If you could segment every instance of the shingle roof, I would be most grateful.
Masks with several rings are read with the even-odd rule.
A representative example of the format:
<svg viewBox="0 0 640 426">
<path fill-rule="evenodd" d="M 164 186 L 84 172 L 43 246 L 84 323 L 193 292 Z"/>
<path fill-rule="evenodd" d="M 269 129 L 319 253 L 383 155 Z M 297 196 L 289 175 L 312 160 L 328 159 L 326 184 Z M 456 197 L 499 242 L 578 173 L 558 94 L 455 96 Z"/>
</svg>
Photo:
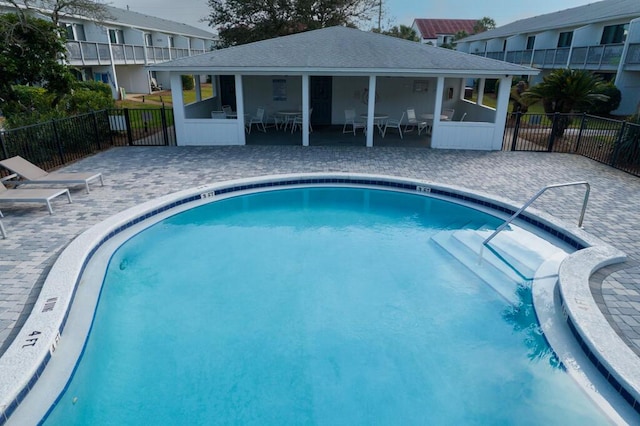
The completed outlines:
<svg viewBox="0 0 640 426">
<path fill-rule="evenodd" d="M 598 22 L 609 21 L 617 19 L 635 18 L 640 17 L 640 0 L 606 0 L 598 2 L 520 20 L 514 22 L 495 29 L 474 35 L 460 40 L 466 42 L 511 36 L 517 34 L 530 34 L 556 28 L 573 28 Z"/>
<path fill-rule="evenodd" d="M 247 72 L 292 72 L 324 71 L 334 74 L 344 74 L 358 72 L 375 72 L 387 74 L 402 74 L 435 75 L 450 74 L 461 75 L 538 74 L 535 69 L 442 48 L 427 45 L 394 37 L 343 27 L 330 27 L 223 49 L 152 65 L 150 69 L 160 71 L 205 71 L 228 72 L 238 71 Z"/>
<path fill-rule="evenodd" d="M 213 33 L 182 23 L 168 20 L 136 12 L 110 6 L 106 6 L 108 12 L 112 17 L 105 22 L 117 25 L 123 25 L 143 29 L 152 30 L 169 33 L 207 39 L 215 39 L 218 37 Z"/>
<path fill-rule="evenodd" d="M 472 34 L 474 31 L 474 26 L 478 20 L 460 19 L 415 19 L 414 23 L 423 39 L 436 39 L 440 35 L 454 35 L 459 31 L 464 31 L 468 34 Z"/>
</svg>

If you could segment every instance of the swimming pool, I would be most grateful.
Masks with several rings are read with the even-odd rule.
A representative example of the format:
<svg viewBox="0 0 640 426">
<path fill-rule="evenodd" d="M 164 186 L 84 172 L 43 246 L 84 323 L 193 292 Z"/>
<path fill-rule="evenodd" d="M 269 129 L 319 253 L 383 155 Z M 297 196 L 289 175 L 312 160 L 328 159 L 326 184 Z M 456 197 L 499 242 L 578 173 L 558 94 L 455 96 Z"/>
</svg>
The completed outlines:
<svg viewBox="0 0 640 426">
<path fill-rule="evenodd" d="M 463 362 L 457 356 L 468 351 L 469 345 L 459 342 L 456 350 L 453 351 L 455 356 L 441 355 L 428 362 L 429 368 L 414 365 L 407 370 L 397 372 L 393 370 L 383 377 L 373 377 L 380 381 L 381 386 L 368 385 L 365 379 L 370 379 L 371 366 L 384 366 L 388 359 L 398 361 L 399 365 L 405 358 L 414 361 L 433 348 L 434 342 L 448 341 L 441 336 L 456 335 L 456 330 L 450 330 L 444 326 L 461 322 L 468 325 L 472 336 L 481 335 L 488 330 L 505 329 L 511 330 L 516 326 L 521 327 L 523 324 L 511 324 L 504 319 L 517 317 L 509 308 L 512 305 L 501 295 L 485 285 L 470 285 L 474 280 L 464 268 L 455 268 L 453 273 L 450 271 L 444 275 L 436 275 L 433 269 L 446 258 L 443 253 L 438 254 L 430 241 L 436 232 L 446 231 L 456 222 L 471 223 L 476 222 L 475 226 L 494 228 L 501 222 L 482 213 L 480 218 L 473 216 L 472 219 L 438 206 L 443 202 L 424 196 L 385 193 L 379 191 L 358 191 L 367 195 L 354 196 L 354 192 L 349 192 L 349 196 L 338 197 L 341 206 L 348 205 L 357 209 L 353 216 L 345 214 L 341 209 L 340 212 L 346 215 L 341 220 L 327 222 L 326 218 L 315 224 L 312 219 L 321 217 L 315 209 L 319 206 L 320 213 L 326 208 L 323 203 L 326 197 L 325 190 L 304 190 L 293 198 L 302 214 L 301 224 L 283 214 L 285 211 L 294 210 L 287 207 L 284 210 L 277 210 L 276 214 L 266 227 L 267 229 L 302 229 L 302 224 L 310 225 L 313 230 L 303 234 L 307 237 L 302 239 L 304 241 L 312 241 L 316 237 L 321 238 L 313 244 L 312 247 L 331 247 L 331 250 L 313 250 L 303 246 L 294 245 L 281 253 L 273 249 L 277 246 L 279 251 L 283 247 L 282 243 L 274 246 L 265 243 L 273 240 L 267 237 L 257 238 L 260 235 L 241 234 L 239 238 L 238 236 L 227 236 L 226 239 L 216 240 L 216 238 L 222 238 L 219 227 L 213 234 L 205 232 L 210 225 L 195 226 L 191 231 L 196 236 L 205 237 L 202 243 L 190 244 L 196 247 L 213 239 L 219 243 L 224 240 L 225 244 L 215 244 L 205 250 L 197 250 L 189 253 L 185 261 L 189 262 L 203 257 L 201 252 L 210 253 L 218 247 L 232 248 L 234 242 L 242 242 L 239 251 L 234 251 L 236 253 L 250 254 L 245 260 L 259 259 L 263 268 L 261 274 L 269 277 L 279 277 L 283 275 L 283 259 L 321 259 L 332 254 L 332 264 L 341 265 L 345 260 L 349 260 L 335 271 L 326 271 L 326 263 L 308 265 L 314 273 L 306 273 L 304 290 L 298 289 L 297 295 L 300 297 L 307 294 L 317 296 L 301 302 L 303 306 L 315 306 L 316 298 L 324 303 L 322 306 L 328 306 L 327 315 L 320 322 L 322 325 L 329 323 L 339 328 L 342 321 L 335 321 L 333 313 L 353 313 L 354 310 L 357 315 L 345 318 L 345 322 L 362 326 L 356 330 L 370 331 L 368 339 L 364 339 L 366 343 L 371 341 L 371 336 L 392 337 L 391 341 L 395 343 L 394 332 L 403 335 L 407 330 L 418 334 L 408 334 L 406 341 L 398 341 L 397 345 L 380 346 L 386 354 L 388 350 L 390 358 L 380 355 L 378 351 L 370 351 L 372 347 L 378 349 L 376 345 L 366 345 L 360 348 L 352 347 L 351 351 L 333 353 L 336 364 L 323 362 L 319 355 L 312 356 L 311 360 L 316 362 L 316 368 L 311 370 L 327 373 L 319 375 L 315 380 L 309 379 L 309 383 L 306 383 L 302 374 L 298 386 L 337 391 L 338 396 L 362 393 L 361 398 L 367 408 L 365 414 L 373 417 L 353 418 L 355 422 L 372 418 L 389 418 L 400 413 L 420 416 L 421 412 L 409 409 L 416 406 L 411 405 L 412 402 L 422 407 L 425 399 L 432 398 L 434 394 L 443 397 L 450 404 L 439 403 L 437 407 L 452 406 L 451 414 L 460 411 L 460 406 L 469 403 L 469 401 L 477 401 L 477 409 L 484 413 L 491 405 L 486 399 L 478 400 L 478 394 L 483 394 L 483 392 L 465 393 L 459 390 L 453 394 L 455 397 L 445 398 L 443 392 L 447 388 L 457 389 L 445 379 L 432 383 L 428 395 L 420 395 L 418 391 L 412 398 L 405 398 L 400 390 L 404 390 L 403 385 L 395 388 L 386 385 L 400 382 L 412 390 L 420 390 L 420 384 L 429 383 L 427 379 L 433 376 L 446 379 L 453 372 L 460 374 L 460 366 L 466 366 L 476 362 L 486 367 L 482 371 L 500 371 L 506 360 L 498 356 L 481 357 L 479 355 Z M 174 234 L 173 229 L 189 230 L 191 221 L 182 222 L 183 215 L 192 215 L 203 209 L 226 209 L 230 205 L 235 207 L 229 211 L 241 211 L 242 214 L 231 214 L 231 219 L 219 213 L 213 214 L 214 217 L 225 217 L 224 223 L 233 222 L 236 226 L 233 228 L 247 231 L 247 228 L 252 231 L 261 230 L 258 220 L 274 205 L 273 200 L 261 204 L 259 198 L 265 195 L 253 195 L 252 198 L 242 197 L 219 202 L 184 213 L 154 226 L 139 236 L 146 235 L 148 232 L 163 228 L 168 234 Z M 261 296 L 259 301 L 267 304 L 258 310 L 256 305 L 252 311 L 272 313 L 277 311 L 282 321 L 279 325 L 264 325 L 265 330 L 282 329 L 283 325 L 296 324 L 294 312 L 288 312 L 287 309 L 267 309 L 269 306 L 292 307 L 300 306 L 285 298 L 279 293 L 273 295 L 270 292 L 274 279 L 264 281 L 261 283 L 255 279 L 247 279 L 240 284 L 252 283 L 252 287 L 241 286 L 238 283 L 234 288 L 240 287 L 240 294 L 230 294 L 224 299 L 243 300 L 253 295 L 254 285 Z M 389 268 L 382 268 L 377 261 L 379 258 L 388 259 L 394 265 L 393 275 L 400 275 L 402 277 L 435 275 L 436 283 L 445 283 L 446 285 L 429 285 L 429 289 L 436 287 L 444 293 L 424 293 L 424 285 L 419 285 L 407 279 L 406 289 L 394 287 L 384 280 L 382 282 L 385 283 L 373 286 L 364 284 L 376 283 L 378 279 L 382 279 Z M 362 412 L 363 410 L 349 410 L 334 412 L 327 408 L 335 405 L 335 401 L 331 402 L 329 396 L 321 397 L 317 405 L 317 413 L 322 413 L 316 420 L 321 422 L 328 422 L 340 415 L 343 419 L 346 413 Z M 72 411 L 81 411 L 84 404 L 95 407 L 96 403 L 87 403 L 89 401 L 88 393 L 78 391 L 74 396 L 72 381 L 69 388 L 66 404 L 64 397 L 58 406 L 71 408 Z M 169 317 L 175 319 L 176 312 L 169 309 L 175 300 L 170 297 L 159 297 L 157 301 L 153 297 L 143 296 L 138 308 L 156 307 L 150 311 L 157 314 L 164 309 L 175 314 Z M 245 265 L 228 268 L 229 259 L 224 259 L 224 252 L 216 252 L 212 259 L 224 259 L 224 261 L 215 261 L 213 264 L 221 270 L 203 275 L 224 276 L 228 279 L 223 281 L 225 284 L 235 277 L 223 275 L 225 270 L 243 271 Z M 525 349 L 525 358 L 531 348 L 523 343 L 523 335 L 510 335 L 494 355 L 510 354 L 516 340 L 518 343 L 515 346 L 522 350 Z M 151 341 L 164 339 L 155 339 L 155 334 L 163 335 L 153 331 L 138 331 L 136 339 L 128 341 L 124 346 L 135 346 L 143 348 Z M 134 270 L 138 260 L 132 260 L 131 255 L 123 255 L 122 258 L 114 258 L 116 274 Z M 186 290 L 191 290 L 190 286 L 181 286 L 188 298 L 177 312 L 190 313 L 188 300 L 198 300 L 198 304 L 206 305 L 205 308 L 211 308 L 197 297 L 203 290 L 201 287 L 193 293 Z M 142 380 L 134 390 L 127 389 L 125 399 L 118 399 L 120 406 L 127 397 L 130 405 L 134 405 L 135 395 L 140 394 L 140 389 L 145 390 L 151 385 L 148 380 Z M 391 303 L 390 310 L 379 309 L 363 310 L 335 303 L 355 300 L 369 307 L 387 307 L 382 302 L 394 301 L 398 306 Z M 338 386 L 334 382 L 321 386 L 322 378 L 335 376 L 335 367 L 348 379 L 346 386 Z M 235 336 L 243 333 L 242 327 L 231 328 L 228 330 L 226 328 L 215 330 L 213 333 L 216 336 L 229 338 L 227 334 Z M 246 389 L 262 390 L 262 394 L 269 396 L 274 392 L 269 387 L 260 388 L 261 380 L 244 383 Z M 96 324 L 92 336 L 102 323 L 100 320 L 100 311 L 112 312 L 114 308 L 101 308 L 108 298 L 108 290 L 106 289 L 97 314 Z M 255 343 L 252 349 L 270 348 L 272 353 L 278 353 L 278 347 L 286 346 L 281 344 L 274 347 L 268 345 L 273 341 L 269 339 Z M 522 389 L 522 383 L 516 379 L 513 383 L 501 383 L 499 388 L 502 386 L 507 394 L 512 394 L 514 389 Z M 539 359 L 542 360 L 534 363 L 538 367 L 542 364 L 555 364 L 554 358 L 544 350 L 535 353 L 542 353 Z M 460 308 L 454 309 L 450 306 L 450 301 L 467 297 L 472 302 L 482 301 L 482 303 L 463 304 Z M 271 371 L 264 366 L 270 366 L 265 358 L 252 359 L 258 372 Z M 477 324 L 476 318 L 494 317 L 498 314 L 500 324 Z M 389 389 L 397 389 L 391 394 L 396 397 L 389 399 L 389 393 L 368 394 L 362 391 L 371 388 L 388 391 Z M 390 247 L 403 249 L 399 252 L 393 249 L 376 248 L 378 242 L 386 241 L 396 242 Z M 373 324 L 383 323 L 391 326 L 391 330 L 382 331 L 374 327 L 371 331 L 365 327 Z M 508 410 L 501 410 L 501 417 L 494 411 L 486 418 L 510 419 Z M 547 381 L 555 382 L 560 376 L 569 379 L 556 369 L 550 369 L 552 378 L 546 377 Z M 127 323 L 126 326 L 118 327 L 119 330 L 148 323 L 149 321 L 140 321 L 139 319 Z M 368 407 L 378 408 L 381 400 L 388 403 L 389 410 L 381 412 L 369 409 Z M 310 411 L 302 409 L 294 412 L 302 415 L 291 421 L 308 419 Z M 370 228 L 381 232 L 367 239 L 360 233 Z M 289 382 L 299 376 L 291 372 L 291 376 L 287 376 L 286 371 L 274 375 L 278 378 L 289 378 Z M 409 384 L 397 379 L 415 375 L 418 383 Z M 183 276 L 182 272 L 170 281 L 175 285 L 175 282 L 186 280 L 191 283 L 192 279 Z M 427 225 L 425 211 L 436 218 L 436 225 Z M 434 327 L 433 334 L 425 334 L 425 324 L 437 324 L 438 327 Z M 360 276 L 349 285 L 347 279 L 353 271 L 357 271 Z M 221 290 L 230 290 L 225 288 L 215 287 L 215 291 L 209 297 L 214 301 L 217 294 L 219 297 Z M 444 306 L 447 309 L 438 312 L 434 318 L 427 315 L 436 308 Z M 346 367 L 360 367 L 354 360 L 360 359 L 365 364 L 362 369 L 351 370 Z M 115 306 L 121 307 L 122 302 L 136 299 L 130 295 L 115 303 Z M 327 281 L 316 282 L 308 278 L 333 276 Z M 193 402 L 196 408 L 187 411 L 198 412 L 197 406 L 203 409 L 203 400 Z M 293 268 L 292 275 L 299 262 L 285 262 L 285 267 Z M 287 234 L 283 241 L 288 244 L 291 241 L 300 239 L 291 237 L 292 234 Z M 414 351 L 404 350 L 394 354 L 391 349 L 411 347 Z M 285 193 L 293 193 L 287 190 L 269 195 L 283 198 Z M 415 320 L 427 318 L 422 327 L 416 327 Z M 190 334 L 183 327 L 180 333 L 171 334 L 177 336 L 179 341 L 183 334 Z M 351 245 L 353 239 L 364 244 L 359 249 Z M 235 359 L 233 355 L 219 355 L 228 362 Z M 263 381 L 266 383 L 280 383 L 279 380 L 269 380 L 268 373 Z M 89 354 L 92 350 L 91 339 L 84 359 L 89 359 Z M 84 360 L 80 365 L 76 374 L 79 378 L 82 374 Z M 363 260 L 357 253 L 368 253 L 362 264 L 355 261 Z M 206 321 L 207 324 L 221 323 L 232 325 L 227 321 Z M 347 385 L 364 382 L 363 389 Z M 489 380 L 488 376 L 482 376 L 482 380 L 474 379 L 482 384 Z M 170 247 L 189 247 L 189 244 L 171 244 Z M 150 346 L 150 353 L 162 351 L 155 346 Z M 281 337 L 287 342 L 296 340 L 286 335 Z M 404 299 L 393 300 L 398 294 L 403 294 L 405 290 Z M 99 365 L 111 360 L 96 358 Z M 169 259 L 172 251 L 165 252 L 163 259 Z M 331 290 L 327 295 L 318 290 L 327 288 Z M 302 408 L 309 406 L 302 395 Z M 332 342 L 331 339 L 318 338 L 312 340 Z M 191 395 L 189 390 L 178 392 L 181 395 Z M 129 372 L 127 380 L 137 375 L 135 372 Z M 136 244 L 138 236 L 125 245 Z M 344 240 L 338 238 L 344 234 L 352 237 Z M 267 322 L 255 319 L 259 327 Z M 326 328 L 334 334 L 339 334 L 335 328 Z M 564 386 L 573 386 L 573 383 L 566 379 Z M 370 296 L 371 299 L 361 300 L 360 295 Z M 224 303 L 218 301 L 217 308 L 224 308 Z M 305 364 L 301 360 L 287 365 Z M 526 376 L 537 375 L 528 369 Z M 407 196 L 412 202 L 400 202 Z M 470 210 L 456 205 L 454 209 Z M 468 319 L 462 315 L 471 310 Z M 336 283 L 346 284 L 344 287 L 336 287 Z M 97 350 L 97 353 L 104 355 L 108 352 Z M 437 302 L 433 307 L 425 302 Z M 319 394 L 333 395 L 333 392 L 324 392 Z M 337 233 L 329 234 L 330 229 L 335 229 Z M 253 305 L 247 303 L 239 304 L 245 307 Z M 419 309 L 429 306 L 425 313 Z M 230 365 L 225 363 L 212 363 L 216 365 Z M 343 193 L 345 190 L 329 191 Z M 280 343 L 279 337 L 272 340 Z M 181 403 L 190 406 L 184 399 Z M 289 288 L 293 286 L 291 283 L 284 287 Z M 248 396 L 244 391 L 238 394 Z M 330 216 L 335 219 L 335 211 Z M 589 411 L 588 404 L 583 409 Z M 299 389 L 294 386 L 286 389 Z M 530 322 L 524 324 L 528 329 Z M 473 382 L 474 378 L 470 377 L 469 382 Z M 378 367 L 384 373 L 387 370 Z M 100 398 L 104 398 L 104 394 L 100 393 Z M 51 419 L 56 419 L 53 412 Z M 405 417 L 410 422 L 412 417 Z M 239 316 L 245 318 L 247 313 Z M 318 329 L 314 328 L 316 337 Z M 349 345 L 338 345 L 341 348 Z M 200 412 L 207 414 L 206 409 Z M 212 216 L 208 212 L 205 217 Z M 560 393 L 565 394 L 566 388 Z M 371 290 L 377 290 L 373 295 Z M 539 347 L 539 341 L 534 346 Z M 221 377 L 224 371 L 218 373 Z M 370 226 L 371 222 L 377 226 Z M 404 283 L 405 281 L 400 279 L 399 282 Z M 282 301 L 289 303 L 275 303 Z M 300 308 L 296 310 L 306 312 Z M 294 372 L 301 371 L 294 368 Z M 329 275 L 328 272 L 332 272 L 334 275 Z M 164 326 L 159 329 L 168 329 Z M 423 346 L 421 347 L 417 343 L 420 342 Z M 487 365 L 492 365 L 490 368 L 486 368 Z M 395 216 L 402 211 L 400 216 Z M 521 296 L 526 298 L 526 293 Z M 205 365 L 210 365 L 210 360 Z M 520 377 L 514 373 L 514 377 Z M 234 309 L 239 306 L 233 305 Z M 349 339 L 343 340 L 348 343 Z M 262 317 L 266 319 L 269 315 Z M 495 361 L 497 364 L 490 364 Z M 193 385 L 189 389 L 194 389 Z"/>
</svg>

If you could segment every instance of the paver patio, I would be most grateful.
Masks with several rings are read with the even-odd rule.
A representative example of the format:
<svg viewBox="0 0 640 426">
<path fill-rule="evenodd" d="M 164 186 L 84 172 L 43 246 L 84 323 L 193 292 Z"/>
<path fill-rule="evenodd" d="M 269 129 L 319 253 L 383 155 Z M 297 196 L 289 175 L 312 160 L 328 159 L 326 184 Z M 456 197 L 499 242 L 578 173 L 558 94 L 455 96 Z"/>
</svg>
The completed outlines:
<svg viewBox="0 0 640 426">
<path fill-rule="evenodd" d="M 185 147 L 115 148 L 70 165 L 65 171 L 101 171 L 105 177 L 105 187 L 94 186 L 89 195 L 81 188 L 72 190 L 73 204 L 53 201 L 54 215 L 49 215 L 44 207 L 19 205 L 2 207 L 8 238 L 0 241 L 0 355 L 4 352 L 28 315 L 49 269 L 62 249 L 78 234 L 111 215 L 149 199 L 190 187 L 232 179 L 272 174 L 307 172 L 353 172 L 392 175 L 463 187 L 503 197 L 521 204 L 547 184 L 586 180 L 591 184 L 591 195 L 584 222 L 584 230 L 625 252 L 629 257 L 627 262 L 603 269 L 593 276 L 591 282 L 594 297 L 612 326 L 640 357 L 640 216 L 637 211 L 640 179 L 578 155 L 524 152 L 448 151 L 401 147 L 358 147 L 238 146 L 234 147 Z M 544 211 L 574 227 L 577 222 L 584 192 L 580 186 L 548 191 L 532 205 L 535 209 Z"/>
</svg>

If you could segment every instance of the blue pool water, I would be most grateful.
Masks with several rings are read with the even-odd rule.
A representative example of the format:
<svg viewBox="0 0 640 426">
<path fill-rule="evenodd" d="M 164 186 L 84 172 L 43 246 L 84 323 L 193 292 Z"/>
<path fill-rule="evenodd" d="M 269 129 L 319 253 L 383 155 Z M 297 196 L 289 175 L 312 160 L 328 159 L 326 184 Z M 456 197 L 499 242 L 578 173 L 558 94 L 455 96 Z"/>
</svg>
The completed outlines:
<svg viewBox="0 0 640 426">
<path fill-rule="evenodd" d="M 484 213 L 428 197 L 375 190 L 318 188 L 267 192 L 219 201 L 181 213 L 152 226 L 124 243 L 111 258 L 86 350 L 67 389 L 46 420 L 46 425 L 199 424 L 397 424 L 607 424 L 607 420 L 564 371 L 537 330 L 528 287 L 513 288 L 521 302 L 516 308 L 430 240 L 439 231 L 472 223 L 494 228 L 502 222 Z"/>
</svg>

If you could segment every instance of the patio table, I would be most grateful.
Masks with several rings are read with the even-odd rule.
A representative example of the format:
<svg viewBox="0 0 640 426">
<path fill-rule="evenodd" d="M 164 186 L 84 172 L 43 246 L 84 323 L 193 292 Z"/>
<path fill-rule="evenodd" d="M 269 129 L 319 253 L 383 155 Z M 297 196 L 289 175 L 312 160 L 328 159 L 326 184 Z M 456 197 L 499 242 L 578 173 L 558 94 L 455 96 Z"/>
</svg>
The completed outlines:
<svg viewBox="0 0 640 426">
<path fill-rule="evenodd" d="M 301 116 L 303 111 L 299 110 L 282 110 L 277 112 L 277 114 L 282 116 L 284 121 L 284 125 L 283 130 L 287 131 L 286 130 L 288 124 L 294 120 L 292 119 L 296 117 L 297 116 Z"/>
<path fill-rule="evenodd" d="M 389 117 L 389 115 L 382 113 L 374 113 L 374 123 L 378 129 L 381 135 L 383 134 L 384 130 L 383 128 L 386 121 Z M 360 114 L 360 117 L 364 119 L 366 121 L 368 118 L 368 114 L 364 113 L 365 114 Z"/>
<path fill-rule="evenodd" d="M 423 113 L 425 114 L 420 114 L 420 118 L 424 119 L 425 120 L 433 120 L 434 118 L 434 114 L 432 113 Z M 441 114 L 440 116 L 440 120 L 443 121 L 449 121 L 449 119 L 447 115 Z"/>
</svg>

